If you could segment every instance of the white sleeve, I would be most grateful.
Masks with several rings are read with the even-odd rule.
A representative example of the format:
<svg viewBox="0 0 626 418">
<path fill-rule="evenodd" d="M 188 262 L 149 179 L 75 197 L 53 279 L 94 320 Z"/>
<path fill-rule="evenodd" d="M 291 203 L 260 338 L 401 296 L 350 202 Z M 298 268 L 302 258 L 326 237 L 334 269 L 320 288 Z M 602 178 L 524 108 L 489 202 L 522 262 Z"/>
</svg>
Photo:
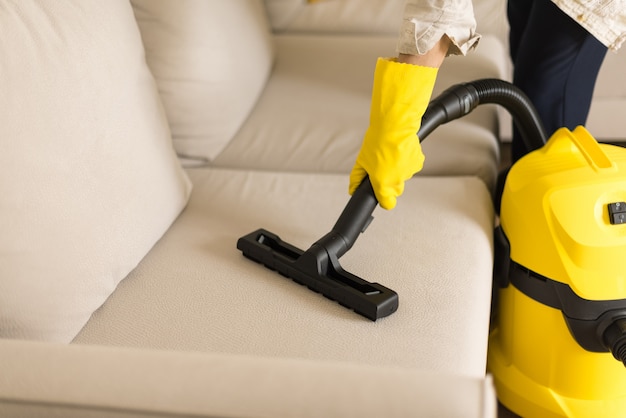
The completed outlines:
<svg viewBox="0 0 626 418">
<path fill-rule="evenodd" d="M 626 40 L 626 0 L 598 0 L 594 1 L 572 0 L 552 0 L 558 7 L 578 23 L 612 51 L 616 52 Z"/>
<path fill-rule="evenodd" d="M 480 39 L 480 35 L 476 33 L 476 23 L 471 0 L 406 0 L 403 18 L 397 48 L 397 52 L 414 55 L 427 53 L 445 34 L 452 41 L 447 55 L 464 55 L 475 46 Z"/>
</svg>

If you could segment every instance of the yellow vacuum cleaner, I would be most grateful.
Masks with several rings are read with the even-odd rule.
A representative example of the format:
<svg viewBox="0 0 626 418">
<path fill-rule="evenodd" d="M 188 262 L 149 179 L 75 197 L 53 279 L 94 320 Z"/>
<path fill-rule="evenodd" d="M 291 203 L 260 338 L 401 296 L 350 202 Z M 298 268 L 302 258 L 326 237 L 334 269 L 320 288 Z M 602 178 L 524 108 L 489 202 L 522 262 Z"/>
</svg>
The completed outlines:
<svg viewBox="0 0 626 418">
<path fill-rule="evenodd" d="M 495 237 L 497 305 L 489 341 L 488 368 L 494 377 L 498 398 L 507 408 L 524 417 L 626 417 L 626 263 L 626 149 L 597 142 L 584 127 L 578 127 L 573 131 L 563 128 L 554 133 L 544 146 L 528 154 L 512 166 L 507 176 L 501 200 L 500 221 Z"/>
</svg>

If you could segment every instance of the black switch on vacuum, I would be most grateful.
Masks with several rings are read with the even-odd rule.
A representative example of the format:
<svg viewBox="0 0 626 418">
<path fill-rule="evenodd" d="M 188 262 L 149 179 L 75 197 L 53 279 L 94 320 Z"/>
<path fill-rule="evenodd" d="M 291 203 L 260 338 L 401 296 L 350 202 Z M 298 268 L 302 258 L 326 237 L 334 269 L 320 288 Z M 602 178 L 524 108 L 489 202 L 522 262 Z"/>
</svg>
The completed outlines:
<svg viewBox="0 0 626 418">
<path fill-rule="evenodd" d="M 626 223 L 626 202 L 617 202 L 608 204 L 609 216 L 611 224 L 622 224 Z"/>
</svg>

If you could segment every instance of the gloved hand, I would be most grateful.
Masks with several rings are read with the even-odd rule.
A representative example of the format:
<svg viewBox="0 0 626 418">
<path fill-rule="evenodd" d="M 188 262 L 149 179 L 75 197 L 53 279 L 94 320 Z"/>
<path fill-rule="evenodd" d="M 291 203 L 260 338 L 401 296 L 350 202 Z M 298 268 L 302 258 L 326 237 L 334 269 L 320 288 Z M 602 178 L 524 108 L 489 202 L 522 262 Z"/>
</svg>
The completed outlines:
<svg viewBox="0 0 626 418">
<path fill-rule="evenodd" d="M 422 169 L 424 158 L 419 140 L 416 135 L 421 125 L 421 120 L 430 100 L 438 71 L 438 68 L 399 63 L 391 59 L 379 58 L 376 66 L 370 112 L 370 124 L 350 176 L 349 192 L 351 196 L 363 179 L 368 175 L 380 206 L 387 210 L 395 208 L 397 198 L 404 192 L 404 183 Z"/>
</svg>

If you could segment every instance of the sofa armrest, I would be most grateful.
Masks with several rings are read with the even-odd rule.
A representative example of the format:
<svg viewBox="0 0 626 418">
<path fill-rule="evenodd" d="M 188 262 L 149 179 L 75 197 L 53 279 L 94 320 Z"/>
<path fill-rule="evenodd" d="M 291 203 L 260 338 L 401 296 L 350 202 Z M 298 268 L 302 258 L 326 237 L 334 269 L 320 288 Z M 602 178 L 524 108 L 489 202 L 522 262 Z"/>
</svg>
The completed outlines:
<svg viewBox="0 0 626 418">
<path fill-rule="evenodd" d="M 230 417 L 289 416 L 360 417 L 399 416 L 496 417 L 496 403 L 491 378 L 482 379 L 389 368 L 379 368 L 351 364 L 190 352 L 178 352 L 9 340 L 0 340 L 0 416 L 54 416 L 122 417 L 133 416 L 150 417 L 213 416 Z"/>
</svg>

